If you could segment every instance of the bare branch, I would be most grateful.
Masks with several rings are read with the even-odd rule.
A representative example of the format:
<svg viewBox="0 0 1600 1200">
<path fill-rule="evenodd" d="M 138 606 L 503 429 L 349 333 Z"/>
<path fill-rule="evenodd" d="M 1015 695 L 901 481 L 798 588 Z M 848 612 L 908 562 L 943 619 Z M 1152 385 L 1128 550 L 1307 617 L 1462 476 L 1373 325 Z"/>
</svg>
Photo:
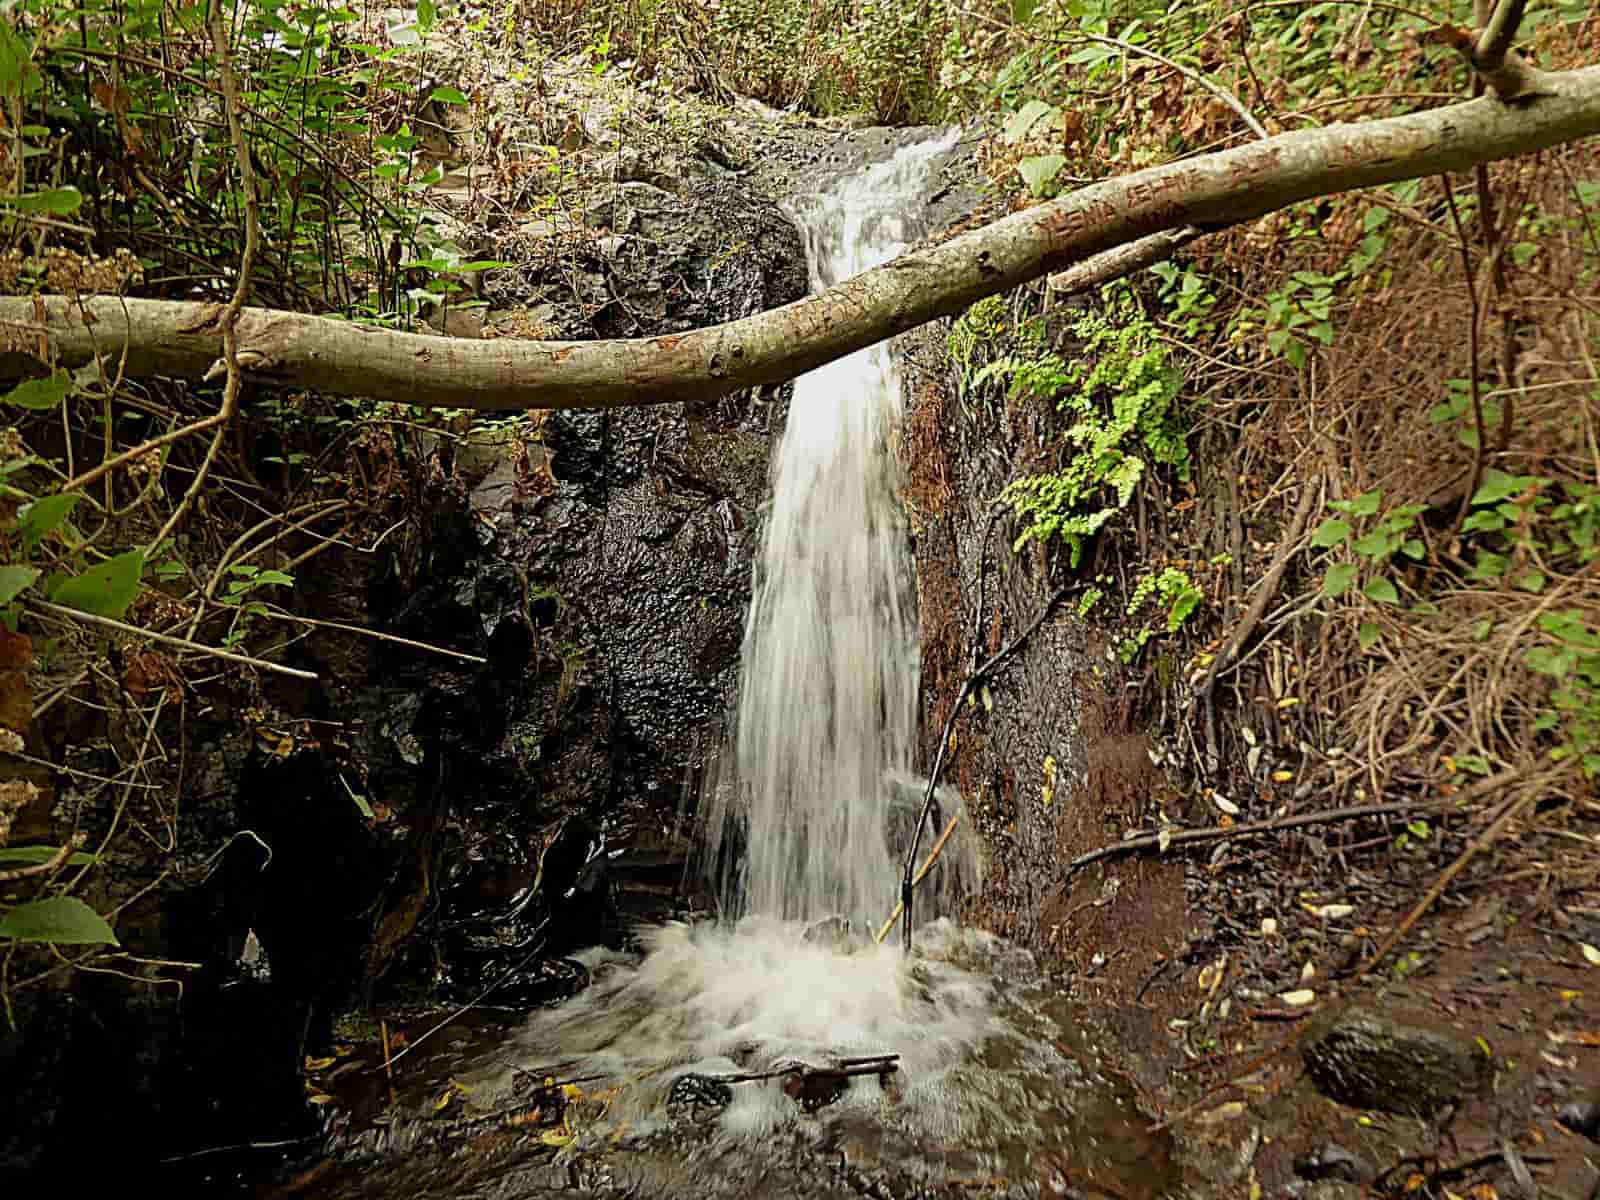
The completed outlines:
<svg viewBox="0 0 1600 1200">
<path fill-rule="evenodd" d="M 1506 65 L 1508 54 L 1524 15 L 1527 0 L 1499 0 L 1487 22 L 1480 31 L 1475 50 L 1475 65 L 1487 76 L 1499 71 Z"/>
<path fill-rule="evenodd" d="M 1169 258 L 1180 249 L 1202 236 L 1200 228 L 1190 227 L 1154 234 L 1123 246 L 1103 252 L 1069 269 L 1050 276 L 1048 282 L 1050 291 L 1058 298 L 1082 293 L 1132 274 Z"/>
<path fill-rule="evenodd" d="M 93 624 L 114 630 L 132 637 L 174 646 L 181 649 L 296 678 L 314 681 L 319 678 L 315 673 L 232 652 L 189 640 L 141 628 L 110 618 L 42 601 L 30 601 L 29 607 L 65 619 Z"/>
<path fill-rule="evenodd" d="M 1600 134 L 1600 67 L 1551 74 L 1518 67 L 1523 89 L 1511 105 L 1502 93 L 1405 116 L 1296 132 L 1102 181 L 929 248 L 920 249 L 812 297 L 744 319 L 679 335 L 587 342 L 483 341 L 401 333 L 304 315 L 245 308 L 237 322 L 238 364 L 255 381 L 349 393 L 408 404 L 500 411 L 531 408 L 635 406 L 707 398 L 788 379 L 928 321 L 960 312 L 975 301 L 1168 230 L 1219 230 L 1318 196 L 1455 171 Z M 62 297 L 0 298 L 0 321 L 44 321 L 64 365 L 80 365 L 94 353 L 94 338 L 128 340 L 128 374 L 202 376 L 217 359 L 222 340 L 211 305 L 99 299 L 80 306 Z M 3 355 L 0 373 L 19 374 L 19 355 Z"/>
</svg>

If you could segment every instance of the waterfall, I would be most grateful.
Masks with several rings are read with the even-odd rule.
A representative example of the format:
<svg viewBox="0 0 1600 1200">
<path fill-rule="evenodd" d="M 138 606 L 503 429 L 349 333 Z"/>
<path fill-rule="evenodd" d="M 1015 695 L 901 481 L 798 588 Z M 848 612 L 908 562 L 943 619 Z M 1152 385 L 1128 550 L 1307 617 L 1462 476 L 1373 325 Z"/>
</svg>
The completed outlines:
<svg viewBox="0 0 1600 1200">
<path fill-rule="evenodd" d="M 894 777 L 903 778 L 913 761 L 919 658 L 912 573 L 891 445 L 901 401 L 901 382 L 888 346 L 879 344 L 819 368 L 796 381 L 786 428 L 774 459 L 772 495 L 747 623 L 731 753 L 707 800 L 707 838 L 727 911 L 802 921 L 834 916 L 865 924 L 883 920 L 894 903 L 898 874 L 889 840 Z M 813 290 L 819 291 L 899 255 L 918 232 L 914 221 L 954 135 L 903 148 L 891 159 L 847 178 L 829 190 L 792 199 L 784 209 L 803 234 Z"/>
</svg>

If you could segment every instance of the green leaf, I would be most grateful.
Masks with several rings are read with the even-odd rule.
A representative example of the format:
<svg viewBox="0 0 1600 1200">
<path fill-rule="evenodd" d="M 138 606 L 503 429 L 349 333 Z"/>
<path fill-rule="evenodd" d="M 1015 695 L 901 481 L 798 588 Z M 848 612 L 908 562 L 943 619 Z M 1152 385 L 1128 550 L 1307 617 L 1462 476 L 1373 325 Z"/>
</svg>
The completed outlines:
<svg viewBox="0 0 1600 1200">
<path fill-rule="evenodd" d="M 416 11 L 417 25 L 421 32 L 426 33 L 432 29 L 437 19 L 438 7 L 436 0 L 418 0 Z"/>
<path fill-rule="evenodd" d="M 1322 590 L 1325 596 L 1336 598 L 1349 589 L 1356 579 L 1359 569 L 1356 564 L 1340 563 L 1330 568 L 1324 579 Z"/>
<path fill-rule="evenodd" d="M 1042 196 L 1049 185 L 1065 164 L 1064 156 L 1057 154 L 1028 157 L 1017 164 L 1017 170 L 1027 184 L 1031 193 L 1035 196 Z"/>
<path fill-rule="evenodd" d="M 294 577 L 282 571 L 269 569 L 256 576 L 252 582 L 254 586 L 276 585 L 293 587 L 295 583 Z"/>
<path fill-rule="evenodd" d="M 1356 553 L 1369 558 L 1385 557 L 1396 547 L 1390 535 L 1380 530 L 1376 530 L 1354 541 L 1352 548 Z"/>
<path fill-rule="evenodd" d="M 19 529 L 23 536 L 25 554 L 30 554 L 67 516 L 81 497 L 74 493 L 57 493 L 32 502 L 19 510 Z"/>
<path fill-rule="evenodd" d="M 0 847 L 0 864 L 14 864 L 35 865 L 52 861 L 59 853 L 59 848 L 50 846 L 25 846 L 23 847 Z M 66 861 L 67 865 L 89 865 L 98 861 L 97 855 L 79 851 L 69 855 Z"/>
<path fill-rule="evenodd" d="M 1503 555 L 1485 551 L 1479 553 L 1468 577 L 1475 582 L 1487 582 L 1500 579 L 1506 571 L 1509 560 Z"/>
<path fill-rule="evenodd" d="M 31 60 L 30 47 L 11 25 L 14 18 L 9 12 L 5 21 L 0 21 L 0 95 L 16 96 L 33 92 L 40 86 L 40 72 Z"/>
<path fill-rule="evenodd" d="M 1058 112 L 1055 106 L 1043 101 L 1035 99 L 1029 101 L 1006 121 L 1002 134 L 1003 140 L 1008 143 L 1015 143 L 1025 138 L 1044 117 L 1053 115 Z"/>
<path fill-rule="evenodd" d="M 1412 538 L 1405 541 L 1401 548 L 1404 554 L 1416 561 L 1422 561 L 1426 555 L 1426 546 L 1421 540 Z"/>
<path fill-rule="evenodd" d="M 1363 651 L 1370 649 L 1381 637 L 1381 631 L 1378 625 L 1372 622 L 1362 622 L 1358 630 L 1358 640 L 1360 647 Z"/>
<path fill-rule="evenodd" d="M 1536 481 L 1533 477 L 1513 476 L 1494 468 L 1488 468 L 1484 473 L 1480 486 L 1472 498 L 1472 505 L 1489 505 L 1522 493 L 1530 485 Z"/>
<path fill-rule="evenodd" d="M 1516 578 L 1513 582 L 1519 588 L 1531 593 L 1537 594 L 1543 591 L 1548 580 L 1544 573 L 1536 569 L 1531 569 Z"/>
<path fill-rule="evenodd" d="M 25 380 L 0 399 L 4 403 L 29 410 L 46 411 L 55 409 L 69 393 L 72 382 L 71 375 L 64 370 L 58 369 L 48 377 Z"/>
<path fill-rule="evenodd" d="M 1381 505 L 1382 489 L 1375 489 L 1348 501 L 1329 501 L 1329 508 L 1355 516 L 1370 516 L 1376 513 Z"/>
<path fill-rule="evenodd" d="M 1401 601 L 1395 585 L 1388 579 L 1379 577 L 1369 581 L 1363 589 L 1363 594 L 1374 601 L 1391 605 L 1399 605 Z"/>
<path fill-rule="evenodd" d="M 454 87 L 446 86 L 434 87 L 429 96 L 430 100 L 453 104 L 464 104 L 468 102 L 468 97 L 460 90 Z"/>
<path fill-rule="evenodd" d="M 10 565 L 0 566 L 0 605 L 8 604 L 35 581 L 41 572 L 37 568 Z"/>
<path fill-rule="evenodd" d="M 144 562 L 144 551 L 132 550 L 90 567 L 78 575 L 61 580 L 51 592 L 51 601 L 82 611 L 120 620 L 138 594 Z"/>
<path fill-rule="evenodd" d="M 83 200 L 82 194 L 74 187 L 67 186 L 39 192 L 12 196 L 0 196 L 0 203 L 25 212 L 46 213 L 56 215 L 66 215 L 75 212 L 81 207 Z"/>
<path fill-rule="evenodd" d="M 1332 518 L 1321 523 L 1312 535 L 1312 545 L 1318 547 L 1327 547 L 1343 542 L 1350 534 L 1352 530 L 1350 524 L 1342 519 Z"/>
<path fill-rule="evenodd" d="M 114 932 L 104 918 L 81 900 L 68 896 L 57 896 L 20 904 L 0 919 L 0 936 L 20 941 L 65 944 L 119 944 Z"/>
</svg>

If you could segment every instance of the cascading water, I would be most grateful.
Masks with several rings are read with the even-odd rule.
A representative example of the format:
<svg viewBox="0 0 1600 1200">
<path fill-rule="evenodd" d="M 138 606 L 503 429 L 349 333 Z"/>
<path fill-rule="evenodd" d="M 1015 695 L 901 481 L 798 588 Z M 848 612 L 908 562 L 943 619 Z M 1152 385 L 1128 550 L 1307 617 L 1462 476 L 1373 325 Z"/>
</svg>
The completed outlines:
<svg viewBox="0 0 1600 1200">
<path fill-rule="evenodd" d="M 707 837 L 721 869 L 728 920 L 645 931 L 643 959 L 595 949 L 582 955 L 594 982 L 560 1009 L 536 1014 L 477 1067 L 446 1064 L 427 1082 L 420 1121 L 362 1135 L 375 1151 L 427 1136 L 431 1097 L 463 1091 L 476 1112 L 511 1112 L 528 1103 L 527 1078 L 556 1064 L 585 1081 L 558 1162 L 535 1158 L 453 1162 L 449 1195 L 525 1195 L 574 1182 L 610 1195 L 733 1197 L 947 1194 L 981 1185 L 987 1195 L 1060 1194 L 1070 1177 L 1101 1178 L 1115 1195 L 1151 1195 L 1154 1149 L 1123 1100 L 1095 1087 L 1065 1042 L 1073 1037 L 1071 1016 L 1026 953 L 941 918 L 924 927 L 915 957 L 862 936 L 891 909 L 899 873 L 892 852 L 909 834 L 922 792 L 909 777 L 919 669 L 907 553 L 889 446 L 901 391 L 888 350 L 877 346 L 798 380 L 774 474 L 774 492 L 746 635 L 736 731 L 722 773 L 703 801 Z M 910 147 L 825 194 L 796 199 L 788 210 L 805 235 L 815 288 L 825 287 L 896 255 L 915 234 L 908 221 L 951 139 Z M 795 1064 L 824 1069 L 889 1054 L 895 1069 L 808 1092 Z M 390 1196 L 397 1192 L 374 1172 L 349 1194 Z"/>
<path fill-rule="evenodd" d="M 802 921 L 834 916 L 863 923 L 886 916 L 895 898 L 897 876 L 888 844 L 891 780 L 911 766 L 919 661 L 906 537 L 889 443 L 900 405 L 900 381 L 887 345 L 876 344 L 798 379 L 773 473 L 773 492 L 746 631 L 732 763 L 708 797 L 706 831 L 726 910 Z M 824 192 L 797 197 L 784 207 L 804 235 L 812 285 L 819 291 L 899 255 L 912 238 L 911 217 L 954 136 L 915 145 Z"/>
</svg>

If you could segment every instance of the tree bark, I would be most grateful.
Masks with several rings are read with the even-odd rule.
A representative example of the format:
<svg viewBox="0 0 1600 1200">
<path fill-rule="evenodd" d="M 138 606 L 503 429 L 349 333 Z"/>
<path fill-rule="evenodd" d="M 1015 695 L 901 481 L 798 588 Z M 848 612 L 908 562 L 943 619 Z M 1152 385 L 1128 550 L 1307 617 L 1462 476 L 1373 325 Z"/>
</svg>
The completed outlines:
<svg viewBox="0 0 1600 1200">
<path fill-rule="evenodd" d="M 1462 169 L 1600 134 L 1600 66 L 1556 74 L 1521 69 L 1518 93 L 1509 103 L 1492 95 L 1408 116 L 1290 133 L 1092 184 L 929 248 L 917 250 L 815 296 L 738 321 L 674 336 L 589 342 L 481 341 L 401 333 L 325 318 L 250 308 L 237 320 L 238 360 L 250 379 L 420 405 L 497 411 L 530 408 L 602 408 L 701 399 L 784 380 L 1041 275 L 1078 268 L 1074 275 L 1104 276 L 1089 263 L 1096 256 L 1170 230 L 1216 231 L 1318 196 Z M 38 371 L 26 361 L 46 337 L 61 365 L 79 366 L 97 353 L 126 358 L 127 375 L 205 376 L 221 358 L 220 304 L 47 296 L 0 299 L 0 379 Z"/>
</svg>

